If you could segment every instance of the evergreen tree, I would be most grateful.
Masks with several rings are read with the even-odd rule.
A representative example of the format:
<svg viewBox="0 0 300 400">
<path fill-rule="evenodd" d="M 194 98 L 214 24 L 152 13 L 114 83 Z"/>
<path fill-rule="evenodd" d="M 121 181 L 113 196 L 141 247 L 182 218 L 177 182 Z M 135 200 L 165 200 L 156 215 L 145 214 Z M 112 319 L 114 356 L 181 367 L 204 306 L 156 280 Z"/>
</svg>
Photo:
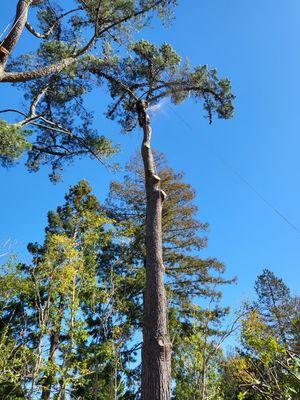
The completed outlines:
<svg viewBox="0 0 300 400">
<path fill-rule="evenodd" d="M 197 216 L 198 210 L 194 203 L 195 193 L 189 184 L 185 183 L 183 173 L 177 173 L 168 166 L 163 155 L 155 153 L 155 162 L 162 184 L 168 193 L 162 217 L 164 264 L 166 275 L 166 284 L 170 332 L 173 348 L 173 373 L 174 385 L 181 385 L 183 381 L 182 371 L 183 347 L 187 353 L 186 359 L 199 356 L 203 349 L 199 350 L 197 356 L 188 343 L 201 337 L 203 344 L 205 339 L 207 348 L 205 363 L 201 365 L 204 370 L 211 360 L 216 358 L 218 340 L 225 334 L 220 327 L 220 323 L 227 313 L 229 309 L 224 309 L 218 304 L 221 294 L 218 285 L 227 284 L 233 281 L 223 279 L 224 265 L 214 258 L 204 259 L 200 258 L 199 252 L 208 245 L 205 234 L 208 228 L 208 224 L 200 222 Z M 116 248 L 120 265 L 126 268 L 127 274 L 130 270 L 134 275 L 130 275 L 135 296 L 139 312 L 133 317 L 138 318 L 137 329 L 142 326 L 142 294 L 144 285 L 145 241 L 145 213 L 144 174 L 141 162 L 137 155 L 126 167 L 126 173 L 123 182 L 112 182 L 106 208 L 110 218 L 117 221 L 125 221 L 131 234 L 130 241 Z"/>
<path fill-rule="evenodd" d="M 258 300 L 246 308 L 246 312 L 242 323 L 241 340 L 242 347 L 229 358 L 225 373 L 225 382 L 229 380 L 230 384 L 226 384 L 225 399 L 230 400 L 233 392 L 239 392 L 238 399 L 296 400 L 299 396 L 300 387 L 299 370 L 299 355 L 294 344 L 298 339 L 299 332 L 295 329 L 296 323 L 299 319 L 299 299 L 291 295 L 289 289 L 284 282 L 268 270 L 264 270 L 262 274 L 258 277 L 255 286 Z"/>
<path fill-rule="evenodd" d="M 86 181 L 81 181 L 66 194 L 66 202 L 54 212 L 49 212 L 45 240 L 42 245 L 35 243 L 28 246 L 33 257 L 32 264 L 20 264 L 2 269 L 1 282 L 1 300 L 2 304 L 0 361 L 2 366 L 9 362 L 10 367 L 0 378 L 0 390 L 5 400 L 7 393 L 14 393 L 22 398 L 31 397 L 47 400 L 54 396 L 60 399 L 68 397 L 79 399 L 108 399 L 112 397 L 127 399 L 136 399 L 140 397 L 138 354 L 141 344 L 145 249 L 143 175 L 142 165 L 137 168 L 136 158 L 128 166 L 124 182 L 112 182 L 107 203 L 101 207 Z M 193 342 L 198 341 L 196 355 L 203 354 L 203 337 L 207 342 L 207 356 L 213 353 L 212 360 L 216 360 L 215 351 L 216 347 L 209 339 L 219 335 L 218 321 L 228 312 L 218 306 L 207 308 L 206 298 L 213 304 L 221 296 L 215 285 L 230 283 L 221 277 L 225 267 L 215 259 L 201 259 L 197 253 L 207 245 L 205 234 L 208 226 L 197 219 L 197 208 L 193 203 L 195 194 L 191 186 L 184 182 L 182 173 L 176 173 L 168 167 L 163 155 L 156 155 L 156 162 L 165 185 L 170 193 L 163 218 L 164 224 L 164 248 L 167 255 L 165 265 L 167 273 L 170 329 L 174 348 L 173 359 L 173 376 L 176 387 L 180 388 L 186 380 L 180 374 L 183 348 L 187 352 L 186 359 L 193 358 Z M 14 345 L 17 350 L 14 357 L 8 358 Z M 208 366 L 208 377 L 213 372 Z"/>
<path fill-rule="evenodd" d="M 56 20 L 45 27 L 42 44 L 35 59 L 24 57 L 11 63 L 12 72 L 4 70 L 11 52 L 21 35 L 26 24 L 29 7 L 35 5 L 42 7 L 38 17 L 42 25 L 50 21 L 49 14 L 53 10 L 43 12 L 43 1 L 19 0 L 16 15 L 15 24 L 3 42 L 0 59 L 0 77 L 3 82 L 23 82 L 30 103 L 29 112 L 15 111 L 24 117 L 16 126 L 18 136 L 22 135 L 22 127 L 30 125 L 37 130 L 29 154 L 28 166 L 36 171 L 42 163 L 50 163 L 52 167 L 51 179 L 56 180 L 64 161 L 70 162 L 75 156 L 90 154 L 99 159 L 113 153 L 112 145 L 105 137 L 101 137 L 90 127 L 90 115 L 77 107 L 82 105 L 82 99 L 91 77 L 96 77 L 98 85 L 107 84 L 113 101 L 108 111 L 108 117 L 117 118 L 126 131 L 131 131 L 138 123 L 144 134 L 141 151 L 143 161 L 146 198 L 145 247 L 145 278 L 143 322 L 142 381 L 141 391 L 143 400 L 157 399 L 168 400 L 170 396 L 171 362 L 171 343 L 168 329 L 166 297 L 164 282 L 164 264 L 162 256 L 162 209 L 166 193 L 161 188 L 161 178 L 157 175 L 151 147 L 151 128 L 148 107 L 155 105 L 164 98 L 170 98 L 176 105 L 189 97 L 202 102 L 211 123 L 214 114 L 221 118 L 231 118 L 233 113 L 231 88 L 228 79 L 219 79 L 215 70 L 211 70 L 206 66 L 191 68 L 188 63 L 181 63 L 181 59 L 168 43 L 158 48 L 147 41 L 142 40 L 127 47 L 132 54 L 118 57 L 112 44 L 115 28 L 117 34 L 125 28 L 128 21 L 143 22 L 146 13 L 154 9 L 162 11 L 165 6 L 173 5 L 175 1 L 161 0 L 108 2 L 99 0 L 79 2 L 82 10 L 86 13 L 87 19 L 71 18 L 68 30 L 56 29 Z M 92 28 L 92 37 L 83 45 L 79 45 L 81 28 Z M 102 38 L 102 57 L 96 57 L 90 50 Z M 28 144 L 24 138 L 25 144 L 18 147 L 18 151 L 9 151 L 15 158 Z M 49 43 L 47 35 L 49 30 L 57 36 Z M 71 106 L 79 118 L 74 119 Z M 28 66 L 33 62 L 34 66 L 28 72 Z M 36 32 L 27 24 L 30 33 Z"/>
<path fill-rule="evenodd" d="M 110 83 L 111 97 L 116 100 L 109 109 L 108 115 L 113 118 L 118 117 L 119 121 L 125 130 L 132 130 L 138 123 L 143 130 L 143 138 L 141 148 L 141 154 L 143 162 L 146 199 L 146 212 L 145 235 L 146 249 L 145 256 L 146 282 L 144 296 L 143 340 L 142 361 L 142 400 L 149 400 L 155 398 L 164 400 L 170 399 L 171 367 L 171 343 L 168 330 L 166 296 L 164 281 L 165 268 L 163 260 L 162 237 L 162 213 L 166 192 L 161 187 L 161 179 L 157 174 L 153 154 L 151 148 L 151 129 L 150 118 L 147 112 L 149 106 L 155 105 L 164 98 L 170 97 L 175 104 L 183 101 L 189 96 L 196 101 L 202 101 L 211 122 L 214 114 L 222 118 L 231 118 L 233 111 L 231 88 L 228 80 L 218 78 L 215 70 L 210 70 L 205 66 L 192 69 L 186 64 L 182 64 L 179 55 L 167 44 L 163 44 L 159 49 L 147 41 L 143 40 L 132 45 L 132 50 L 136 57 L 127 57 L 107 72 L 96 69 L 94 73 L 106 78 Z"/>
<path fill-rule="evenodd" d="M 255 305 L 259 310 L 264 320 L 273 331 L 273 334 L 287 347 L 292 346 L 292 342 L 296 343 L 300 341 L 300 333 L 297 327 L 297 322 L 299 314 L 299 309 L 300 305 L 299 298 L 291 296 L 290 291 L 282 279 L 276 277 L 273 272 L 267 269 L 264 269 L 262 274 L 258 276 L 255 287 L 258 299 Z"/>
<path fill-rule="evenodd" d="M 59 179 L 63 165 L 69 163 L 76 157 L 90 156 L 103 162 L 117 150 L 108 138 L 98 132 L 93 125 L 93 113 L 91 109 L 86 110 L 84 103 L 85 95 L 95 89 L 95 77 L 93 71 L 96 65 L 99 73 L 103 67 L 106 72 L 119 61 L 120 55 L 132 40 L 133 33 L 146 27 L 154 14 L 163 19 L 167 18 L 176 4 L 176 0 L 73 0 L 66 5 L 65 2 L 54 3 L 44 0 L 17 0 L 15 19 L 0 45 L 0 82 L 16 85 L 25 95 L 25 108 L 7 107 L 0 112 L 15 115 L 20 120 L 13 124 L 0 119 L 0 160 L 5 166 L 13 164 L 24 153 L 28 153 L 27 167 L 33 171 L 39 170 L 40 165 L 46 164 L 51 166 L 51 180 Z M 28 35 L 33 47 L 27 48 L 19 57 L 13 57 L 13 50 L 23 35 Z M 97 86 L 101 87 L 105 86 L 105 79 L 98 79 Z"/>
</svg>

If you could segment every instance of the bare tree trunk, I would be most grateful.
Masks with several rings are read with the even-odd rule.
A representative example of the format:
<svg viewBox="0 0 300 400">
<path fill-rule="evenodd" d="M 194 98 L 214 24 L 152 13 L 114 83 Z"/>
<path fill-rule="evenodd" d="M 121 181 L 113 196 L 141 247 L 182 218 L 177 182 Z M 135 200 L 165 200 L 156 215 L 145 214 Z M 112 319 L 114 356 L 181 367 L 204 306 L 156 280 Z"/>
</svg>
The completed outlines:
<svg viewBox="0 0 300 400">
<path fill-rule="evenodd" d="M 9 32 L 1 44 L 0 51 L 0 72 L 4 70 L 6 64 L 11 52 L 16 44 L 17 44 L 24 29 L 28 14 L 28 10 L 30 6 L 35 1 L 29 0 L 19 0 L 17 4 L 16 11 L 16 15 L 12 27 Z"/>
<path fill-rule="evenodd" d="M 141 101 L 137 103 L 137 108 L 140 124 L 143 128 L 144 136 L 141 151 L 144 165 L 146 197 L 146 282 L 144 296 L 143 342 L 142 355 L 142 400 L 170 400 L 171 364 L 171 345 L 168 332 L 167 311 L 167 305 L 164 284 L 164 268 L 162 256 L 162 205 L 166 194 L 160 188 L 160 178 L 155 174 L 155 170 L 153 156 L 150 145 L 151 141 L 151 130 L 149 117 L 146 113 L 146 105 Z"/>
</svg>

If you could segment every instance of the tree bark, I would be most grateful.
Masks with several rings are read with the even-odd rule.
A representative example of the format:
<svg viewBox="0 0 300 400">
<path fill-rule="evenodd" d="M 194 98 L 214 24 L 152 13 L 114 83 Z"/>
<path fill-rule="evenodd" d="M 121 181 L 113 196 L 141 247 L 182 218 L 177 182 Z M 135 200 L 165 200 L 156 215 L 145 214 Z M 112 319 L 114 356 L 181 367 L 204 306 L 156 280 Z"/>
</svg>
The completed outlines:
<svg viewBox="0 0 300 400">
<path fill-rule="evenodd" d="M 35 2 L 31 0 L 19 0 L 17 4 L 16 11 L 16 15 L 11 29 L 8 34 L 2 42 L 0 49 L 0 72 L 4 70 L 6 64 L 13 49 L 18 42 L 23 31 L 27 20 L 28 12 L 30 5 Z"/>
<path fill-rule="evenodd" d="M 50 347 L 48 360 L 48 364 L 55 364 L 55 358 L 59 343 L 60 332 L 63 315 L 64 308 L 63 307 L 64 303 L 63 302 L 63 296 L 61 296 L 59 303 L 59 312 L 58 319 L 57 323 L 52 332 L 50 338 Z M 54 381 L 55 375 L 55 371 L 53 372 L 49 372 L 44 382 L 41 396 L 41 400 L 49 400 L 51 396 L 51 389 Z"/>
<path fill-rule="evenodd" d="M 166 195 L 160 188 L 160 179 L 155 173 L 155 169 L 153 155 L 151 149 L 151 130 L 149 117 L 146 112 L 146 105 L 141 101 L 137 103 L 137 109 L 139 116 L 139 121 L 144 133 L 143 141 L 141 151 L 143 160 L 145 177 L 146 201 L 146 280 L 144 298 L 143 336 L 142 359 L 142 377 L 141 390 L 142 400 L 170 400 L 171 367 L 171 344 L 168 332 L 167 310 L 167 306 L 164 282 L 164 267 L 162 255 L 162 208 L 164 199 Z"/>
<path fill-rule="evenodd" d="M 54 380 L 55 374 L 51 373 L 49 373 L 44 382 L 41 396 L 41 400 L 49 400 L 51 395 L 51 388 Z M 55 354 L 58 347 L 59 335 L 59 331 L 58 333 L 57 331 L 52 333 L 50 340 L 50 353 L 48 361 L 48 363 L 53 363 L 54 365 L 55 359 Z"/>
</svg>

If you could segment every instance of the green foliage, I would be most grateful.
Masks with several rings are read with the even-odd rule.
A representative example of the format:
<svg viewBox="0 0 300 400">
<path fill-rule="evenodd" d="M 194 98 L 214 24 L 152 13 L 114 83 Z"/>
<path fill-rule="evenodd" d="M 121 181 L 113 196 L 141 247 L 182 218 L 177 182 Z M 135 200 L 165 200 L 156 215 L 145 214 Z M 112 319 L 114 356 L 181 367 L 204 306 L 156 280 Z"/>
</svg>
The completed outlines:
<svg viewBox="0 0 300 400">
<path fill-rule="evenodd" d="M 293 344 L 298 341 L 299 332 L 293 328 L 293 324 L 299 314 L 298 299 L 291 296 L 289 290 L 283 281 L 275 276 L 270 270 L 264 270 L 257 280 L 255 286 L 258 297 L 258 301 L 248 307 L 242 323 L 241 336 L 242 348 L 237 350 L 236 354 L 229 357 L 225 371 L 225 382 L 232 382 L 227 387 L 226 400 L 231 399 L 230 394 L 238 391 L 240 399 L 297 400 L 300 389 L 299 366 L 299 353 Z M 288 320 L 292 325 L 288 327 Z"/>
<path fill-rule="evenodd" d="M 164 43 L 159 48 L 144 39 L 134 44 L 133 33 L 148 25 L 152 16 L 156 13 L 165 20 L 169 18 L 177 2 L 173 0 L 147 0 L 81 1 L 77 0 L 78 8 L 67 13 L 57 5 L 51 6 L 46 2 L 38 3 L 36 15 L 39 33 L 40 45 L 36 51 L 26 53 L 15 59 L 10 59 L 7 69 L 20 74 L 32 71 L 33 79 L 16 85 L 24 92 L 28 110 L 22 113 L 25 117 L 23 123 L 32 128 L 31 147 L 22 148 L 20 152 L 28 150 L 27 167 L 32 171 L 37 171 L 41 165 L 51 165 L 50 179 L 54 181 L 59 180 L 64 165 L 70 163 L 77 157 L 91 156 L 103 163 L 118 150 L 110 141 L 93 128 L 93 110 L 86 108 L 85 99 L 87 94 L 96 88 L 108 86 L 112 101 L 108 108 L 107 116 L 120 122 L 125 131 L 130 131 L 135 127 L 138 119 L 136 104 L 137 99 L 144 99 L 149 106 L 157 104 L 164 98 L 170 98 L 176 105 L 189 97 L 202 103 L 211 123 L 214 114 L 221 118 L 231 118 L 233 114 L 233 98 L 230 83 L 227 79 L 218 78 L 216 71 L 205 66 L 198 66 L 191 68 L 188 62 L 181 63 L 181 58 L 173 49 L 170 44 Z M 46 71 L 35 80 L 34 72 L 41 69 Z M 37 33 L 32 27 L 29 31 Z"/>
<path fill-rule="evenodd" d="M 297 325 L 297 321 L 299 317 L 300 305 L 300 299 L 296 297 L 292 297 L 289 289 L 283 281 L 282 279 L 276 277 L 273 272 L 265 269 L 261 275 L 259 275 L 255 284 L 255 288 L 258 299 L 254 306 L 259 310 L 264 321 L 272 331 L 273 335 L 277 337 L 281 344 L 288 346 L 291 339 L 295 343 L 300 341 L 300 332 Z"/>
<path fill-rule="evenodd" d="M 7 331 L 8 337 L 16 342 L 16 348 L 20 351 L 24 348 L 26 360 L 26 371 L 22 370 L 15 377 L 25 396 L 32 398 L 45 395 L 48 389 L 57 395 L 66 391 L 71 387 L 75 389 L 81 386 L 85 377 L 92 372 L 85 359 L 78 358 L 78 349 L 83 347 L 90 339 L 87 323 L 82 312 L 84 306 L 94 306 L 96 299 L 101 298 L 101 294 L 108 292 L 104 281 L 100 290 L 97 275 L 97 260 L 101 246 L 106 246 L 111 234 L 108 225 L 112 223 L 100 211 L 100 207 L 95 197 L 91 195 L 91 188 L 83 181 L 69 191 L 66 197 L 67 203 L 56 212 L 50 212 L 48 216 L 49 224 L 46 230 L 46 237 L 43 245 L 30 244 L 28 248 L 33 257 L 32 264 L 26 265 L 21 264 L 13 268 L 7 268 L 2 272 L 1 283 L 5 284 L 1 292 L 1 300 L 3 304 L 1 319 L 2 335 Z M 12 363 L 9 372 L 13 376 L 19 364 L 15 368 Z M 0 357 L 5 361 L 6 353 L 0 350 Z M 4 377 L 5 386 L 9 381 L 8 377 Z M 22 358 L 15 352 L 18 357 L 22 363 Z M 5 349 L 9 349 L 7 342 Z"/>
<path fill-rule="evenodd" d="M 29 129 L 24 129 L 18 124 L 10 124 L 3 120 L 0 120 L 0 160 L 3 166 L 10 166 L 18 160 L 23 154 L 25 152 L 31 148 L 31 144 L 27 141 L 26 137 L 32 133 Z"/>
<path fill-rule="evenodd" d="M 6 69 L 15 73 L 33 72 L 33 79 L 16 85 L 25 93 L 27 110 L 21 112 L 25 117 L 24 124 L 30 126 L 33 133 L 31 137 L 31 146 L 25 146 L 25 142 L 15 140 L 15 148 L 7 146 L 7 139 L 0 148 L 4 164 L 12 163 L 20 154 L 28 152 L 27 168 L 32 171 L 37 171 L 41 165 L 51 165 L 50 179 L 54 181 L 60 180 L 62 168 L 78 157 L 90 156 L 104 163 L 118 150 L 108 138 L 94 129 L 92 109 L 87 109 L 84 100 L 87 94 L 96 88 L 95 65 L 104 71 L 113 69 L 125 48 L 130 51 L 133 35 L 137 31 L 149 25 L 151 19 L 155 14 L 164 19 L 168 18 L 176 4 L 176 0 L 117 0 L 109 1 L 87 0 L 83 1 L 77 0 L 74 9 L 64 9 L 58 5 L 43 1 L 36 4 L 35 21 L 29 30 L 40 38 L 40 46 L 14 59 L 10 58 Z M 44 73 L 36 79 L 34 75 L 34 71 L 49 67 L 53 65 L 53 70 Z M 103 86 L 103 82 L 99 81 L 99 87 Z M 167 48 L 163 51 L 167 54 Z"/>
<path fill-rule="evenodd" d="M 112 183 L 107 203 L 101 206 L 95 197 L 86 181 L 81 181 L 67 192 L 65 204 L 48 213 L 48 223 L 43 244 L 32 243 L 28 247 L 33 259 L 31 263 L 3 266 L 0 281 L 0 298 L 3 312 L 0 316 L 0 334 L 4 335 L 7 348 L 17 342 L 26 358 L 25 370 L 11 363 L 10 375 L 17 376 L 15 383 L 6 375 L 0 383 L 0 390 L 11 384 L 26 397 L 34 396 L 39 398 L 50 390 L 52 396 L 67 393 L 78 399 L 110 399 L 117 390 L 119 398 L 126 400 L 137 398 L 139 377 L 138 353 L 141 347 L 142 297 L 144 282 L 144 200 L 142 167 L 134 160 L 129 164 L 124 181 Z M 197 252 L 206 246 L 205 232 L 208 226 L 196 218 L 197 208 L 193 203 L 195 194 L 192 188 L 184 182 L 183 174 L 174 172 L 167 165 L 162 155 L 155 156 L 164 187 L 169 193 L 163 217 L 164 227 L 164 247 L 170 309 L 169 314 L 172 338 L 174 339 L 173 374 L 179 392 L 187 387 L 192 374 L 192 363 L 187 374 L 179 374 L 195 357 L 194 366 L 199 373 L 203 356 L 202 348 L 204 331 L 207 339 L 207 355 L 215 348 L 211 340 L 218 337 L 219 323 L 228 312 L 217 305 L 207 309 L 206 298 L 218 301 L 220 294 L 215 285 L 229 283 L 220 276 L 225 267 L 215 259 L 200 259 Z M 215 380 L 215 367 L 219 354 L 210 357 L 208 365 L 208 382 Z M 6 353 L 0 349 L 3 365 L 7 359 Z M 189 350 L 186 359 L 180 360 L 184 349 Z M 195 298 L 204 302 L 200 306 L 195 304 Z"/>
<path fill-rule="evenodd" d="M 195 192 L 189 184 L 185 183 L 183 173 L 177 173 L 168 166 L 163 154 L 155 154 L 155 162 L 162 186 L 168 195 L 164 203 L 162 220 L 163 228 L 163 245 L 167 292 L 169 305 L 169 324 L 173 345 L 173 378 L 176 385 L 186 388 L 193 385 L 185 376 L 186 366 L 193 357 L 201 357 L 201 353 L 197 347 L 193 347 L 192 341 L 203 337 L 204 331 L 207 337 L 207 348 L 213 349 L 212 340 L 222 334 L 219 323 L 229 311 L 219 306 L 218 301 L 221 295 L 218 285 L 227 284 L 233 281 L 223 279 L 224 265 L 215 259 L 203 259 L 199 257 L 199 252 L 208 245 L 205 235 L 208 225 L 198 220 L 197 215 L 198 210 L 194 203 Z M 123 182 L 112 182 L 106 208 L 109 216 L 118 222 L 125 221 L 127 231 L 128 241 L 114 247 L 117 260 L 126 268 L 127 290 L 135 304 L 130 306 L 128 315 L 130 323 L 140 330 L 142 322 L 142 293 L 144 282 L 145 232 L 145 202 L 143 168 L 140 159 L 135 157 L 128 164 Z M 190 378 L 197 373 L 191 367 L 187 373 Z M 205 299 L 211 299 L 211 307 L 209 310 Z M 181 359 L 186 350 L 189 350 L 183 363 Z M 213 368 L 211 368 L 210 375 L 213 381 Z M 181 391 L 177 398 L 184 398 Z M 211 366 L 215 358 L 211 356 Z M 199 364 L 196 364 L 199 372 Z M 136 309 L 136 313 L 131 312 Z"/>
<path fill-rule="evenodd" d="M 162 187 L 168 195 L 164 205 L 162 220 L 163 228 L 163 241 L 164 261 L 167 277 L 167 290 L 172 299 L 173 306 L 183 305 L 188 308 L 191 300 L 197 296 L 211 296 L 220 297 L 220 292 L 212 290 L 212 286 L 232 282 L 223 279 L 221 275 L 224 271 L 224 265 L 216 259 L 200 259 L 199 252 L 208 245 L 205 234 L 209 225 L 200 221 L 197 216 L 198 209 L 194 203 L 195 193 L 192 187 L 184 181 L 184 173 L 177 173 L 167 165 L 165 157 L 161 154 L 155 154 L 155 161 L 157 172 L 161 178 Z M 135 156 L 126 167 L 126 174 L 123 182 L 112 182 L 106 208 L 111 218 L 119 222 L 125 221 L 128 231 L 128 237 L 129 241 L 122 246 L 120 253 L 129 258 L 129 262 L 135 262 L 138 267 L 143 267 L 145 252 L 144 246 L 145 200 L 142 162 Z M 132 261 L 132 252 L 135 256 Z"/>
<path fill-rule="evenodd" d="M 221 323 L 222 318 L 213 318 L 206 314 L 206 319 L 195 316 L 195 321 L 192 327 L 181 331 L 180 336 L 176 338 L 174 345 L 173 374 L 176 385 L 173 391 L 172 399 L 176 400 L 205 399 L 207 398 L 216 400 L 220 400 L 221 390 L 221 377 L 219 371 L 222 360 L 222 352 L 218 345 L 218 335 L 209 332 L 208 325 L 216 325 Z"/>
<path fill-rule="evenodd" d="M 46 42 L 42 43 L 38 51 L 38 55 L 39 59 L 45 63 L 54 62 L 72 56 L 72 54 L 74 49 L 68 46 L 66 42 L 62 41 L 56 41 L 54 40 L 50 42 Z"/>
<path fill-rule="evenodd" d="M 139 367 L 137 353 L 141 346 L 142 296 L 144 281 L 144 199 L 142 166 L 134 159 L 128 166 L 124 181 L 112 183 L 106 205 L 100 205 L 86 181 L 81 181 L 68 192 L 65 204 L 48 214 L 48 224 L 43 245 L 30 244 L 28 248 L 33 257 L 31 264 L 16 264 L 13 260 L 2 267 L 0 277 L 0 394 L 3 399 L 39 398 L 49 392 L 53 396 L 65 396 L 67 392 L 79 400 L 109 399 L 117 393 L 123 400 L 138 398 Z M 183 175 L 170 169 L 161 155 L 155 156 L 163 187 L 168 193 L 163 216 L 163 240 L 169 304 L 169 321 L 173 347 L 173 399 L 258 400 L 296 400 L 299 392 L 299 363 L 297 322 L 299 318 L 298 298 L 293 298 L 283 281 L 267 270 L 258 278 L 256 285 L 259 301 L 247 306 L 242 322 L 241 333 L 241 348 L 225 359 L 219 347 L 227 333 L 221 329 L 221 324 L 229 311 L 219 306 L 220 293 L 215 286 L 231 282 L 220 277 L 225 267 L 215 259 L 201 259 L 197 253 L 206 246 L 205 232 L 208 226 L 197 219 L 197 209 L 193 203 L 194 191 L 183 179 Z M 288 329 L 286 317 L 292 322 Z"/>
<path fill-rule="evenodd" d="M 233 114 L 233 96 L 230 83 L 227 79 L 219 79 L 216 70 L 211 70 L 206 66 L 196 66 L 193 70 L 188 62 L 181 63 L 181 57 L 174 51 L 170 45 L 165 43 L 158 47 L 145 40 L 130 45 L 133 54 L 123 59 L 113 66 L 97 68 L 97 66 L 92 67 L 92 72 L 109 82 L 111 97 L 115 100 L 108 109 L 107 115 L 112 119 L 117 118 L 126 132 L 132 130 L 137 124 L 136 102 L 138 98 L 144 99 L 149 106 L 157 105 L 163 98 L 169 97 L 176 104 L 180 103 L 189 97 L 204 104 L 205 109 L 211 123 L 214 114 L 221 118 L 231 118 Z"/>
</svg>

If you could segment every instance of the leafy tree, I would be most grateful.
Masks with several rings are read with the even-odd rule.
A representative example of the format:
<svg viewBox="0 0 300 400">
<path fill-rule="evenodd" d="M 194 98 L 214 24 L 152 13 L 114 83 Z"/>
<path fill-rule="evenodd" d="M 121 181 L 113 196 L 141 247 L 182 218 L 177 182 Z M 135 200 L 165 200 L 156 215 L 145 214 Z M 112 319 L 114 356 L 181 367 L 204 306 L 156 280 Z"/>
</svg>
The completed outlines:
<svg viewBox="0 0 300 400">
<path fill-rule="evenodd" d="M 242 324 L 241 339 L 242 348 L 238 350 L 236 354 L 230 357 L 225 373 L 227 378 L 231 375 L 232 387 L 239 391 L 238 399 L 297 399 L 300 390 L 299 367 L 299 356 L 294 347 L 294 338 L 288 333 L 292 331 L 287 323 L 290 318 L 294 321 L 299 318 L 299 312 L 298 299 L 291 296 L 290 291 L 282 280 L 278 278 L 269 270 L 264 270 L 257 280 L 255 286 L 258 297 L 258 301 L 247 307 L 247 311 Z M 231 399 L 229 390 L 224 398 Z"/>
<path fill-rule="evenodd" d="M 72 340 L 66 343 L 64 339 L 60 344 L 63 349 L 64 356 L 63 361 L 64 368 L 59 383 L 60 396 L 64 399 L 64 394 L 67 390 L 73 393 L 79 392 L 86 378 L 93 374 L 97 375 L 97 384 L 93 388 L 94 398 L 107 398 L 112 395 L 116 384 L 120 384 L 118 375 L 116 383 L 111 372 L 112 365 L 115 368 L 119 361 L 119 355 L 117 346 L 112 337 L 106 336 L 106 322 L 112 311 L 116 322 L 118 311 L 116 305 L 111 312 L 111 305 L 115 300 L 113 296 L 114 292 L 110 286 L 116 283 L 112 281 L 112 277 L 98 268 L 99 258 L 111 239 L 113 231 L 110 227 L 112 222 L 105 215 L 95 197 L 91 193 L 91 189 L 86 181 L 82 181 L 69 191 L 71 192 L 66 197 L 66 203 L 64 207 L 59 207 L 56 213 L 49 213 L 49 225 L 46 233 L 53 235 L 63 235 L 75 241 L 75 247 L 81 254 L 81 266 L 84 276 L 76 282 L 78 286 L 76 309 L 74 314 L 75 331 Z M 94 310 L 99 303 L 102 309 L 101 319 L 98 324 L 95 343 L 92 339 L 87 320 L 85 310 L 90 309 Z M 94 365 L 90 361 L 95 355 L 97 359 L 97 370 L 92 369 Z M 72 311 L 71 304 L 64 303 L 68 314 Z M 83 350 L 89 349 L 89 357 L 81 357 Z M 59 337 L 64 338 L 64 333 L 59 333 Z M 117 325 L 113 329 L 117 332 Z M 91 351 L 95 347 L 95 354 Z M 113 238 L 117 240 L 115 233 Z M 84 394 L 81 398 L 86 398 Z M 78 394 L 75 398 L 80 398 Z"/>
<path fill-rule="evenodd" d="M 223 361 L 223 354 L 220 346 L 224 339 L 230 333 L 220 329 L 221 322 L 224 322 L 224 318 L 228 310 L 219 308 L 212 309 L 209 308 L 201 310 L 201 319 L 199 315 L 195 317 L 192 326 L 187 330 L 182 330 L 179 332 L 179 340 L 175 341 L 173 361 L 174 381 L 175 385 L 172 398 L 175 400 L 183 399 L 190 400 L 220 399 L 221 391 L 221 380 L 220 367 Z"/>
<path fill-rule="evenodd" d="M 0 395 L 2 399 L 10 399 L 15 400 L 24 399 L 24 385 L 29 369 L 29 365 L 32 360 L 33 355 L 32 350 L 26 346 L 23 339 L 26 334 L 24 328 L 28 320 L 25 314 L 25 305 L 23 302 L 31 293 L 30 284 L 19 273 L 15 266 L 15 260 L 11 259 L 6 264 L 1 266 L 0 283 L 0 379 Z"/>
<path fill-rule="evenodd" d="M 70 190 L 66 197 L 66 204 L 48 215 L 48 223 L 44 245 L 30 244 L 28 248 L 33 257 L 32 265 L 18 264 L 13 271 L 4 271 L 1 283 L 3 287 L 1 301 L 6 304 L 1 315 L 1 334 L 5 340 L 5 335 L 28 354 L 25 371 L 20 371 L 17 382 L 11 382 L 4 376 L 2 388 L 14 383 L 17 389 L 21 384 L 23 398 L 33 398 L 50 399 L 53 395 L 58 399 L 63 399 L 76 388 L 81 386 L 86 376 L 93 373 L 85 359 L 78 358 L 78 349 L 83 347 L 89 339 L 89 332 L 83 312 L 84 308 L 97 302 L 107 302 L 108 284 L 103 280 L 98 283 L 98 259 L 102 247 L 105 247 L 113 232 L 109 228 L 110 222 L 101 211 L 100 206 L 87 183 L 84 180 Z M 6 357 L 2 350 L 1 357 Z M 106 358 L 103 363 L 108 363 Z"/>
<path fill-rule="evenodd" d="M 31 144 L 26 140 L 26 135 L 30 134 L 30 131 L 26 130 L 22 130 L 18 124 L 8 124 L 6 121 L 0 120 L 0 130 L 1 134 L 0 147 L 0 158 L 2 166 L 9 166 L 23 154 L 23 152 L 31 148 Z"/>
</svg>

